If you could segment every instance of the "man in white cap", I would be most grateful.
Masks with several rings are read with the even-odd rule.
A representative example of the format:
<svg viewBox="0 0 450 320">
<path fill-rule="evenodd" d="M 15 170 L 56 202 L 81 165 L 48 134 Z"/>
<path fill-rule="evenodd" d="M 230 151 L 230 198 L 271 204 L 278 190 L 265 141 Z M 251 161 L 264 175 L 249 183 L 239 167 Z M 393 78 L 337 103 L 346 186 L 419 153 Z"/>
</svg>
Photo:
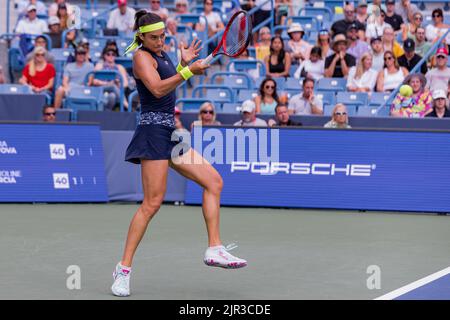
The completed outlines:
<svg viewBox="0 0 450 320">
<path fill-rule="evenodd" d="M 29 5 L 27 9 L 27 17 L 20 20 L 16 28 L 15 32 L 21 34 L 28 34 L 39 35 L 48 32 L 48 27 L 46 22 L 42 20 L 37 18 L 37 10 L 35 5 Z"/>
<path fill-rule="evenodd" d="M 305 60 L 309 60 L 310 52 L 313 46 L 307 42 L 302 39 L 305 33 L 302 27 L 299 23 L 292 23 L 287 32 L 290 38 L 291 38 L 288 42 L 288 50 L 290 50 L 292 64 L 299 64 Z"/>
<path fill-rule="evenodd" d="M 32 0 L 20 0 L 16 2 L 17 8 L 16 6 L 16 10 L 20 16 L 19 17 L 23 16 L 27 14 L 27 10 L 30 5 L 32 5 L 36 6 L 37 14 L 40 15 L 47 15 L 47 9 L 45 5 L 42 1 Z"/>
<path fill-rule="evenodd" d="M 437 50 L 435 57 L 436 57 L 436 67 L 430 70 L 426 74 L 427 84 L 427 88 L 433 92 L 438 89 L 447 90 L 448 82 L 450 78 L 450 69 L 447 65 L 448 57 L 448 50 L 444 47 L 442 47 Z"/>
<path fill-rule="evenodd" d="M 49 32 L 45 33 L 51 38 L 52 48 L 60 48 L 62 47 L 61 36 L 62 32 L 61 30 L 60 19 L 56 16 L 50 16 L 48 20 L 48 24 Z"/>
<path fill-rule="evenodd" d="M 116 29 L 121 32 L 133 32 L 134 21 L 135 9 L 127 6 L 127 0 L 118 0 L 117 3 L 118 7 L 110 12 L 109 19 L 107 23 L 107 29 Z"/>
<path fill-rule="evenodd" d="M 256 117 L 256 111 L 255 113 L 256 107 L 255 102 L 251 100 L 247 100 L 245 101 L 244 101 L 241 107 L 241 120 L 237 121 L 234 125 L 235 126 L 241 126 L 248 127 L 255 126 L 255 127 L 259 126 L 263 126 L 263 127 L 267 126 L 267 122 L 263 120 Z"/>
<path fill-rule="evenodd" d="M 445 118 L 446 118 L 450 117 L 450 112 L 447 108 L 447 101 L 446 92 L 443 90 L 439 89 L 434 91 L 432 95 L 433 101 L 433 111 L 430 113 L 426 115 L 426 117 Z"/>
</svg>

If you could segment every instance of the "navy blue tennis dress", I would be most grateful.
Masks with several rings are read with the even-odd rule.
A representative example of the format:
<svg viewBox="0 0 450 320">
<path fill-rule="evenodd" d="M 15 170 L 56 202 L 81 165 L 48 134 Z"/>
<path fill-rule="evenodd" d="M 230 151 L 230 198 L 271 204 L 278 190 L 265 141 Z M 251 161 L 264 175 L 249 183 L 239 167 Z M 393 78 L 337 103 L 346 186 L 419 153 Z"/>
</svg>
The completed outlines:
<svg viewBox="0 0 450 320">
<path fill-rule="evenodd" d="M 176 89 L 161 98 L 157 98 L 148 90 L 143 82 L 139 79 L 135 78 L 141 105 L 141 110 L 138 124 L 133 137 L 126 151 L 125 160 L 136 164 L 140 164 L 141 160 L 158 160 L 171 159 L 172 150 L 179 141 L 171 141 L 172 134 L 175 129 L 174 111 L 176 99 Z M 163 50 L 161 57 L 144 47 L 139 48 L 149 53 L 156 61 L 158 65 L 157 70 L 162 80 L 172 77 L 177 73 L 176 69 L 169 57 Z M 179 152 L 180 156 L 183 152 Z"/>
</svg>

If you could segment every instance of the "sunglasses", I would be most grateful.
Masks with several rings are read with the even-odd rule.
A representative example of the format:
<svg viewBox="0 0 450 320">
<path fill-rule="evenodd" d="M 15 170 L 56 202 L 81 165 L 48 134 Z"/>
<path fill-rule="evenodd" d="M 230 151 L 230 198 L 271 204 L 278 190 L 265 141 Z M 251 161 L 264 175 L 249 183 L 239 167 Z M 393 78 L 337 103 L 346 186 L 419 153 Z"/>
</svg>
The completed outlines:
<svg viewBox="0 0 450 320">
<path fill-rule="evenodd" d="M 321 31 L 320 30 L 319 35 L 329 35 L 329 32 L 325 30 Z"/>
<path fill-rule="evenodd" d="M 202 110 L 201 113 L 204 114 L 214 114 L 214 111 L 212 110 Z"/>
<path fill-rule="evenodd" d="M 336 116 L 340 116 L 347 115 L 347 113 L 345 112 L 336 112 L 335 114 Z"/>
<path fill-rule="evenodd" d="M 440 55 L 436 57 L 438 58 L 436 59 L 440 59 L 440 58 L 444 59 L 447 57 Z"/>
<path fill-rule="evenodd" d="M 55 116 L 56 114 L 56 112 L 47 112 L 46 111 L 45 116 Z"/>
<path fill-rule="evenodd" d="M 442 17 L 443 16 L 439 14 L 435 14 L 431 16 L 434 18 Z"/>
<path fill-rule="evenodd" d="M 385 61 L 390 60 L 392 60 L 394 58 L 391 56 L 387 57 L 384 58 Z"/>
<path fill-rule="evenodd" d="M 44 54 L 39 53 L 34 55 L 37 57 L 38 56 L 42 56 L 42 57 L 46 55 Z"/>
<path fill-rule="evenodd" d="M 263 88 L 268 89 L 273 89 L 276 87 L 274 86 L 267 85 Z"/>
<path fill-rule="evenodd" d="M 423 18 L 421 17 L 414 17 L 415 20 L 421 20 L 422 22 Z"/>
<path fill-rule="evenodd" d="M 116 56 L 116 54 L 111 52 L 109 53 L 104 54 L 107 56 Z"/>
<path fill-rule="evenodd" d="M 184 4 L 176 4 L 177 7 L 183 6 L 185 7 L 188 5 Z"/>
</svg>

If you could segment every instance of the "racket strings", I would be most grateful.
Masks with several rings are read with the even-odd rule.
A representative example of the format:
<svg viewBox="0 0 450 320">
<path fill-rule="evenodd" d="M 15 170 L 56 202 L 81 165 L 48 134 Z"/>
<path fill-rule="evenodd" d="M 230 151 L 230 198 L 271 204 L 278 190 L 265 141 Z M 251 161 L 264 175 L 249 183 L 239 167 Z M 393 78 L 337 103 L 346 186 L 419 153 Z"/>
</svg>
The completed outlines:
<svg viewBox="0 0 450 320">
<path fill-rule="evenodd" d="M 249 31 L 250 27 L 249 20 L 245 14 L 243 14 L 236 17 L 232 23 L 226 37 L 223 50 L 224 49 L 225 53 L 232 56 L 238 54 L 247 44 L 249 40 L 250 33 Z"/>
</svg>

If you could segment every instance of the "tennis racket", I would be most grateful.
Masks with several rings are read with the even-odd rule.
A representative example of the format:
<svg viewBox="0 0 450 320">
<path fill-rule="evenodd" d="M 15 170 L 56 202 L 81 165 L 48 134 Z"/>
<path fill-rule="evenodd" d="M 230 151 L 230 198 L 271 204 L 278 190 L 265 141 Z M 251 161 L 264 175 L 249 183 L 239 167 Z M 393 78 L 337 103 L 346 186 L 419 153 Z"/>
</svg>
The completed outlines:
<svg viewBox="0 0 450 320">
<path fill-rule="evenodd" d="M 203 60 L 202 64 L 209 64 L 213 58 L 221 54 L 234 58 L 237 57 L 244 52 L 249 44 L 252 31 L 251 17 L 246 12 L 242 10 L 235 13 L 231 18 L 227 24 L 221 39 L 219 43 L 215 49 L 208 57 Z"/>
</svg>

